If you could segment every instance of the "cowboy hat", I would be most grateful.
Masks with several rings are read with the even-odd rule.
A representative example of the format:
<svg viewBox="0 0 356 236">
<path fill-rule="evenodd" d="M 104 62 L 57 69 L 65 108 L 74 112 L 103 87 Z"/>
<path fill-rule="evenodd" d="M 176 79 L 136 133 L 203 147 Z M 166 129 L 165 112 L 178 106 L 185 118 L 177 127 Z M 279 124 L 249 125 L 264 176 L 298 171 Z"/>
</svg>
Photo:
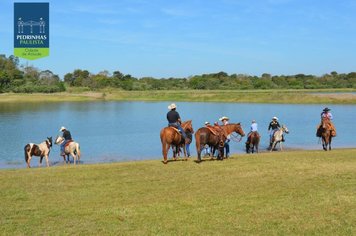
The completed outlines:
<svg viewBox="0 0 356 236">
<path fill-rule="evenodd" d="M 167 107 L 169 108 L 167 109 L 170 109 L 171 110 L 176 108 L 177 107 L 175 103 L 173 103 Z"/>
<path fill-rule="evenodd" d="M 324 111 L 327 112 L 325 111 L 330 111 L 332 109 L 330 109 L 327 107 L 322 110 Z"/>
<path fill-rule="evenodd" d="M 67 129 L 63 126 L 62 126 L 59 131 L 62 131 Z"/>
<path fill-rule="evenodd" d="M 273 117 L 272 120 L 277 120 L 278 122 L 278 118 L 277 117 Z"/>
<path fill-rule="evenodd" d="M 229 118 L 225 116 L 222 117 L 218 119 L 221 121 L 226 120 L 229 120 Z"/>
<path fill-rule="evenodd" d="M 206 121 L 205 124 L 206 125 L 210 124 L 210 122 Z"/>
</svg>

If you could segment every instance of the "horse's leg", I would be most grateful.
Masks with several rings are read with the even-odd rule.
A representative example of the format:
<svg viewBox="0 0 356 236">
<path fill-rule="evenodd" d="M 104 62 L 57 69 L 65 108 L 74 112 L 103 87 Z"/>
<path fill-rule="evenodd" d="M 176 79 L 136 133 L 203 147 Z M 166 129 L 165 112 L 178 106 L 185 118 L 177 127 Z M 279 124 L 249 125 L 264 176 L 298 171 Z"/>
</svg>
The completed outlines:
<svg viewBox="0 0 356 236">
<path fill-rule="evenodd" d="M 28 155 L 27 166 L 29 169 L 30 167 L 31 169 L 30 162 L 32 158 L 33 157 L 29 154 L 28 153 L 29 157 Z"/>
<path fill-rule="evenodd" d="M 270 151 L 271 152 L 272 152 L 276 145 L 277 144 L 275 140 L 272 144 Z"/>
<path fill-rule="evenodd" d="M 76 155 L 72 152 L 69 154 L 73 157 L 74 165 L 76 165 L 77 160 Z"/>
<path fill-rule="evenodd" d="M 324 150 L 327 151 L 327 147 L 326 144 L 327 146 L 326 142 L 325 137 L 322 137 L 322 145 Z"/>
<path fill-rule="evenodd" d="M 45 156 L 47 167 L 49 167 L 49 159 L 48 155 L 45 155 Z"/>
<path fill-rule="evenodd" d="M 40 168 L 42 165 L 43 156 L 40 156 L 39 163 Z"/>
<path fill-rule="evenodd" d="M 331 144 L 332 136 L 330 134 L 329 145 L 329 151 L 331 151 Z"/>
<path fill-rule="evenodd" d="M 196 135 L 195 139 L 196 137 L 196 145 L 197 157 L 197 161 L 200 162 L 201 162 L 201 151 L 203 147 L 202 146 L 200 143 L 199 139 L 198 141 L 199 136 L 198 139 Z"/>
<path fill-rule="evenodd" d="M 280 140 L 279 144 L 280 148 L 280 151 L 283 151 L 282 142 Z"/>
</svg>

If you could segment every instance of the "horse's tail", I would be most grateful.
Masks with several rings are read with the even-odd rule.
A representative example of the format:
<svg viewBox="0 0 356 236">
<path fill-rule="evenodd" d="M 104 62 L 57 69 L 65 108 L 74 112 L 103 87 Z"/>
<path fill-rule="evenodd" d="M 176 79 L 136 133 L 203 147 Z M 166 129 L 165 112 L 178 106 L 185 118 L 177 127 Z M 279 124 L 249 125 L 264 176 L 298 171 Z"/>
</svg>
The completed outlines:
<svg viewBox="0 0 356 236">
<path fill-rule="evenodd" d="M 31 148 L 29 144 L 27 144 L 24 148 L 25 160 L 27 164 L 29 158 L 29 154 L 30 148 Z"/>
</svg>

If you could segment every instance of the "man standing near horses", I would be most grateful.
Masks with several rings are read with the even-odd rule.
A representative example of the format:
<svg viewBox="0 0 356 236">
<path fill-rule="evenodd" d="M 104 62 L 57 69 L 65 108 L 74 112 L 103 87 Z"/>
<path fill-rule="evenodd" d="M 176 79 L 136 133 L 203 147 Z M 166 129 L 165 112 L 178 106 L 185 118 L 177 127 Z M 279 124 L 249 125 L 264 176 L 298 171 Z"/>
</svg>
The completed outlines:
<svg viewBox="0 0 356 236">
<path fill-rule="evenodd" d="M 72 141 L 72 139 L 70 131 L 68 130 L 63 126 L 60 128 L 60 132 L 63 132 L 62 138 L 63 136 L 64 140 L 64 141 L 60 146 L 61 153 L 60 154 L 61 156 L 65 156 L 65 147 L 68 142 Z"/>
<path fill-rule="evenodd" d="M 172 103 L 172 104 L 168 106 L 169 111 L 170 110 L 167 114 L 168 125 L 169 127 L 173 127 L 177 128 L 180 132 L 184 141 L 186 139 L 186 135 L 182 127 L 181 126 L 181 119 L 179 114 L 176 110 L 177 107 L 176 104 Z"/>
<path fill-rule="evenodd" d="M 230 149 L 229 143 L 230 141 L 230 135 L 227 135 L 224 146 L 225 147 L 226 157 L 227 158 L 229 157 Z M 223 125 L 227 125 L 229 122 L 228 123 L 229 119 L 229 118 L 225 116 L 221 117 L 219 120 L 221 121 Z"/>
<path fill-rule="evenodd" d="M 329 128 L 331 132 L 331 134 L 334 138 L 336 135 L 336 130 L 334 125 L 332 121 L 333 120 L 333 116 L 331 112 L 330 113 L 331 108 L 330 110 L 328 107 L 324 108 L 321 114 L 321 122 L 318 128 L 319 131 L 319 129 L 323 124 L 322 120 L 323 121 L 324 120 L 328 121 L 328 122 L 330 126 Z M 321 136 L 320 134 L 319 138 Z M 322 127 L 325 128 L 327 127 Z"/>
<path fill-rule="evenodd" d="M 276 130 L 277 131 L 280 127 L 280 123 L 279 125 L 278 119 L 277 117 L 273 117 L 272 120 L 269 125 L 268 129 L 270 136 L 270 147 L 272 146 L 273 140 L 273 136 Z M 283 135 L 282 138 L 282 142 L 284 142 L 285 141 Z"/>
</svg>

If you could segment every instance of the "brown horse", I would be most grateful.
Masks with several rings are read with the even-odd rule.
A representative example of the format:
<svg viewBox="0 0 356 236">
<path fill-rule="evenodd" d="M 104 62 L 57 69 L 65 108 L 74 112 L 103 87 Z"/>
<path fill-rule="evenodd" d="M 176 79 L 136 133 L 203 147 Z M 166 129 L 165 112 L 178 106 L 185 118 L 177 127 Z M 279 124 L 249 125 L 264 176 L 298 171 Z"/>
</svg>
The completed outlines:
<svg viewBox="0 0 356 236">
<path fill-rule="evenodd" d="M 42 164 L 43 157 L 45 157 L 46 161 L 47 167 L 49 167 L 49 162 L 48 157 L 49 159 L 50 150 L 52 146 L 52 137 L 47 137 L 47 139 L 43 142 L 39 144 L 30 143 L 25 146 L 24 148 L 25 160 L 27 164 L 27 167 L 30 168 L 30 162 L 32 158 L 32 156 L 39 156 L 40 158 L 40 167 Z"/>
<path fill-rule="evenodd" d="M 224 145 L 226 138 L 227 135 L 225 133 L 224 135 L 214 134 L 210 129 L 206 127 L 201 127 L 203 128 L 199 128 L 195 134 L 196 146 L 198 160 L 196 161 L 200 162 L 201 160 L 201 151 L 204 147 L 206 145 L 213 148 L 213 149 L 211 153 L 212 156 L 215 150 L 216 149 L 217 149 L 219 153 L 218 155 L 218 159 L 223 159 L 224 151 Z"/>
<path fill-rule="evenodd" d="M 197 157 L 197 161 L 200 162 L 201 160 L 201 151 L 205 145 L 208 140 L 208 136 L 206 133 L 207 130 L 212 134 L 210 130 L 204 127 L 203 127 L 197 136 L 198 130 L 196 134 L 195 133 L 196 141 L 196 147 L 198 156 Z M 241 137 L 245 136 L 245 134 L 242 128 L 240 123 L 231 123 L 233 124 L 229 124 L 221 126 L 220 126 L 224 131 L 225 135 L 227 136 L 235 132 L 240 135 L 241 135 Z M 221 157 L 222 159 L 224 155 L 223 150 L 224 149 L 220 150 L 219 139 L 217 148 L 221 154 Z M 214 141 L 213 139 L 210 141 Z"/>
<path fill-rule="evenodd" d="M 160 137 L 162 145 L 162 152 L 164 160 L 162 163 L 167 164 L 168 160 L 167 159 L 168 152 L 171 146 L 173 146 L 173 157 L 176 161 L 177 150 L 179 150 L 180 146 L 183 145 L 184 155 L 186 158 L 186 152 L 183 138 L 178 129 L 171 127 L 164 127 L 160 132 Z M 194 131 L 192 125 L 192 120 L 184 121 L 181 125 L 184 131 L 184 132 L 189 133 L 187 132 L 193 133 Z M 175 146 L 175 151 L 174 149 Z"/>
<path fill-rule="evenodd" d="M 320 134 L 320 136 L 322 140 L 322 145 L 324 150 L 327 151 L 327 149 L 331 150 L 331 147 L 332 137 L 336 135 L 336 132 L 332 129 L 332 125 L 329 119 L 322 119 L 321 125 L 319 127 L 317 131 L 317 134 Z"/>
<path fill-rule="evenodd" d="M 256 131 L 254 132 L 252 132 L 248 137 L 246 144 L 246 153 L 254 153 L 255 149 L 257 154 L 258 152 L 258 148 L 260 140 L 260 136 L 258 132 Z"/>
</svg>

